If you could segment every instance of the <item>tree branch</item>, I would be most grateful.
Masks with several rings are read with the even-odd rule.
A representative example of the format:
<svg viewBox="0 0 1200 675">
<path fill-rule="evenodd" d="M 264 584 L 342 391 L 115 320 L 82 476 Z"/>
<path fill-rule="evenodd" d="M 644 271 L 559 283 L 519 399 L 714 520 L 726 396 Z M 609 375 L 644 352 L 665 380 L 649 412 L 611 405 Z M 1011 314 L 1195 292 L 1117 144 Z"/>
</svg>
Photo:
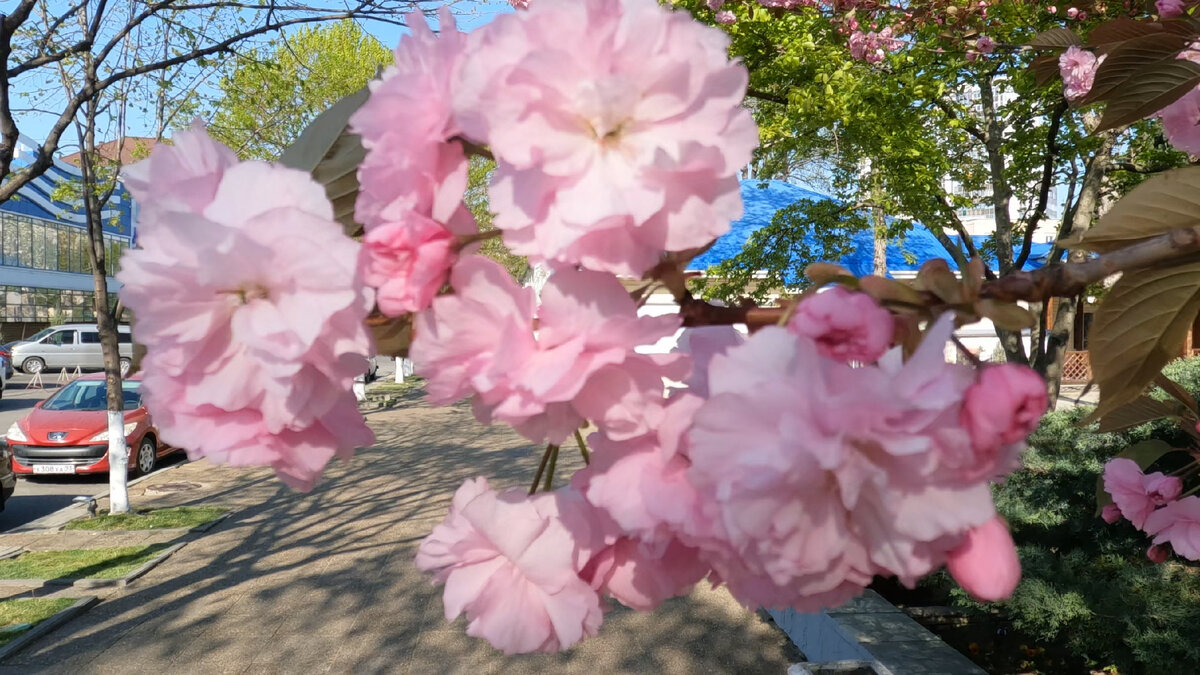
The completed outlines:
<svg viewBox="0 0 1200 675">
<path fill-rule="evenodd" d="M 1052 114 L 1047 134 L 1046 149 L 1041 177 L 1038 187 L 1038 201 L 1034 211 L 1026 218 L 1021 250 L 1013 264 L 1014 269 L 1021 270 L 1027 261 L 1031 251 L 1034 233 L 1038 224 L 1045 215 L 1050 191 L 1053 185 L 1054 166 L 1059 154 L 1057 139 L 1062 119 L 1067 109 L 1067 104 L 1064 98 L 1055 108 Z"/>
</svg>

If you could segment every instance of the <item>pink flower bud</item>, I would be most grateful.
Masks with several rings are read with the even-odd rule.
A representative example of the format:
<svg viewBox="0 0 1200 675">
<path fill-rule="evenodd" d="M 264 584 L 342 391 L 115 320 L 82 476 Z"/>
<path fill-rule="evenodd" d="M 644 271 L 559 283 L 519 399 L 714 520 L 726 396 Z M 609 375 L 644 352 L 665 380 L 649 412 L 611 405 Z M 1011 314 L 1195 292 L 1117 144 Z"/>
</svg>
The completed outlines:
<svg viewBox="0 0 1200 675">
<path fill-rule="evenodd" d="M 973 446 L 982 449 L 1021 442 L 1034 430 L 1048 406 L 1048 397 L 1045 383 L 1037 373 L 1027 367 L 1013 364 L 984 367 L 977 382 L 966 392 L 961 420 L 969 431 Z"/>
<path fill-rule="evenodd" d="M 948 554 L 947 569 L 959 585 L 973 597 L 982 601 L 996 601 L 1009 598 L 1020 580 L 1020 565 L 1015 546 L 1007 527 L 1002 518 L 997 516 L 983 524 L 968 531 L 962 544 Z"/>
<path fill-rule="evenodd" d="M 1158 565 L 1166 561 L 1170 554 L 1170 549 L 1169 545 L 1163 544 L 1159 544 L 1153 545 L 1147 550 L 1147 558 Z"/>
<path fill-rule="evenodd" d="M 1102 508 L 1101 512 L 1101 516 L 1104 521 L 1109 524 L 1115 523 L 1123 517 L 1118 505 L 1110 503 Z"/>
<path fill-rule="evenodd" d="M 1080 11 L 1076 8 L 1072 7 L 1067 10 L 1066 14 L 1069 19 L 1075 19 L 1078 15 Z"/>
<path fill-rule="evenodd" d="M 1051 5 L 1047 7 L 1047 11 L 1051 14 L 1056 14 L 1057 12 L 1057 7 L 1053 5 Z"/>
</svg>

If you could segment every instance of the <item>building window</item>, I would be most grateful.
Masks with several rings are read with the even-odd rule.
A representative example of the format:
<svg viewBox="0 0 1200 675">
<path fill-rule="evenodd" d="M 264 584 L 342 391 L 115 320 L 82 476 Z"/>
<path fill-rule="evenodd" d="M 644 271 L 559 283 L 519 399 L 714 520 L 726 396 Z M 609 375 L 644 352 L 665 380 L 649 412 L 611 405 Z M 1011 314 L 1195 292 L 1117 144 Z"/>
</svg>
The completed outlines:
<svg viewBox="0 0 1200 675">
<path fill-rule="evenodd" d="M 70 225 L 35 219 L 9 213 L 0 212 L 0 264 L 7 266 L 90 274 L 91 266 L 88 248 L 90 244 L 86 230 Z M 106 266 L 109 275 L 115 274 L 119 267 L 120 257 L 128 245 L 124 240 L 104 235 Z"/>
</svg>

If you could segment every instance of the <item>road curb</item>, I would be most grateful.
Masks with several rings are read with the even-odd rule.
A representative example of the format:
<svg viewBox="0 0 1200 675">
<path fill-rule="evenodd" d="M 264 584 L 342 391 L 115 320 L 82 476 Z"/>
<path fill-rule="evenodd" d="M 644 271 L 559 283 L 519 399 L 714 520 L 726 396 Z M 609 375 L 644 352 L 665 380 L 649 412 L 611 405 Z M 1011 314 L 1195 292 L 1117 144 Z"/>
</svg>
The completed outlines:
<svg viewBox="0 0 1200 675">
<path fill-rule="evenodd" d="M 6 659 L 80 614 L 99 602 L 99 598 L 95 596 L 86 596 L 81 598 L 75 603 L 37 624 L 28 631 L 7 644 L 0 648 L 0 661 Z"/>
<path fill-rule="evenodd" d="M 69 522 L 88 514 L 86 504 L 73 504 L 4 532 L 1 534 L 26 534 L 52 532 L 60 530 Z M 192 460 L 184 459 L 178 463 L 147 475 L 139 477 L 128 482 L 128 486 L 132 487 L 142 482 L 190 464 Z M 91 497 L 97 501 L 107 498 L 110 493 L 108 489 Z"/>
</svg>

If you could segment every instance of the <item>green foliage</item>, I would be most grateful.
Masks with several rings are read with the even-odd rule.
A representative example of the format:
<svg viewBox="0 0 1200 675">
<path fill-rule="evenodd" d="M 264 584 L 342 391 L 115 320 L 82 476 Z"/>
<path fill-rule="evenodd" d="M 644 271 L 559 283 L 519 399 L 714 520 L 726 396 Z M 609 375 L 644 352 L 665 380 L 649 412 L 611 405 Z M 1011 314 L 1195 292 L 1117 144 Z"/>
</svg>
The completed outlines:
<svg viewBox="0 0 1200 675">
<path fill-rule="evenodd" d="M 488 185 L 495 167 L 495 162 L 476 156 L 471 156 L 469 165 L 468 186 L 464 195 L 464 203 L 471 212 L 482 232 L 494 231 L 493 221 L 494 215 L 489 209 Z M 511 252 L 504 244 L 500 237 L 493 237 L 482 242 L 480 253 L 498 262 L 505 267 L 516 280 L 522 281 L 529 271 L 530 267 L 527 259 Z"/>
<path fill-rule="evenodd" d="M 853 251 L 853 236 L 869 227 L 869 223 L 861 212 L 830 201 L 813 201 L 803 200 L 775 212 L 770 224 L 753 233 L 742 253 L 708 270 L 707 277 L 698 281 L 703 296 L 720 298 L 729 301 L 748 295 L 761 302 L 769 295 L 795 289 L 804 284 L 803 270 L 811 263 L 828 260 L 838 260 Z"/>
<path fill-rule="evenodd" d="M 251 51 L 234 62 L 219 84 L 221 96 L 215 104 L 215 114 L 209 128 L 211 134 L 235 150 L 242 158 L 273 160 L 296 138 L 312 119 L 339 100 L 359 90 L 383 68 L 392 62 L 392 53 L 373 37 L 365 33 L 351 20 L 317 27 L 303 28 L 289 38 L 276 40 L 267 54 Z"/>
<path fill-rule="evenodd" d="M 1110 526 L 1094 515 L 1096 486 L 1105 461 L 1133 443 L 1156 438 L 1177 444 L 1183 440 L 1178 429 L 1166 422 L 1147 424 L 1122 433 L 1098 434 L 1093 426 L 1082 428 L 1077 425 L 1091 410 L 1080 408 L 1048 414 L 1030 439 L 1030 447 L 1024 458 L 1025 467 L 994 488 L 997 509 L 1010 522 L 1022 561 L 1024 578 L 1011 599 L 987 607 L 1000 609 L 1017 629 L 1037 639 L 1062 645 L 1096 667 L 1116 664 L 1122 673 L 1176 673 L 1200 671 L 1200 644 L 1192 634 L 1200 622 L 1200 566 L 1175 558 L 1162 565 L 1153 564 L 1144 556 L 1150 540 L 1125 521 Z M 1166 371 L 1193 393 L 1200 393 L 1200 358 L 1171 363 Z M 952 593 L 956 604 L 984 609 L 958 591 Z"/>
</svg>

